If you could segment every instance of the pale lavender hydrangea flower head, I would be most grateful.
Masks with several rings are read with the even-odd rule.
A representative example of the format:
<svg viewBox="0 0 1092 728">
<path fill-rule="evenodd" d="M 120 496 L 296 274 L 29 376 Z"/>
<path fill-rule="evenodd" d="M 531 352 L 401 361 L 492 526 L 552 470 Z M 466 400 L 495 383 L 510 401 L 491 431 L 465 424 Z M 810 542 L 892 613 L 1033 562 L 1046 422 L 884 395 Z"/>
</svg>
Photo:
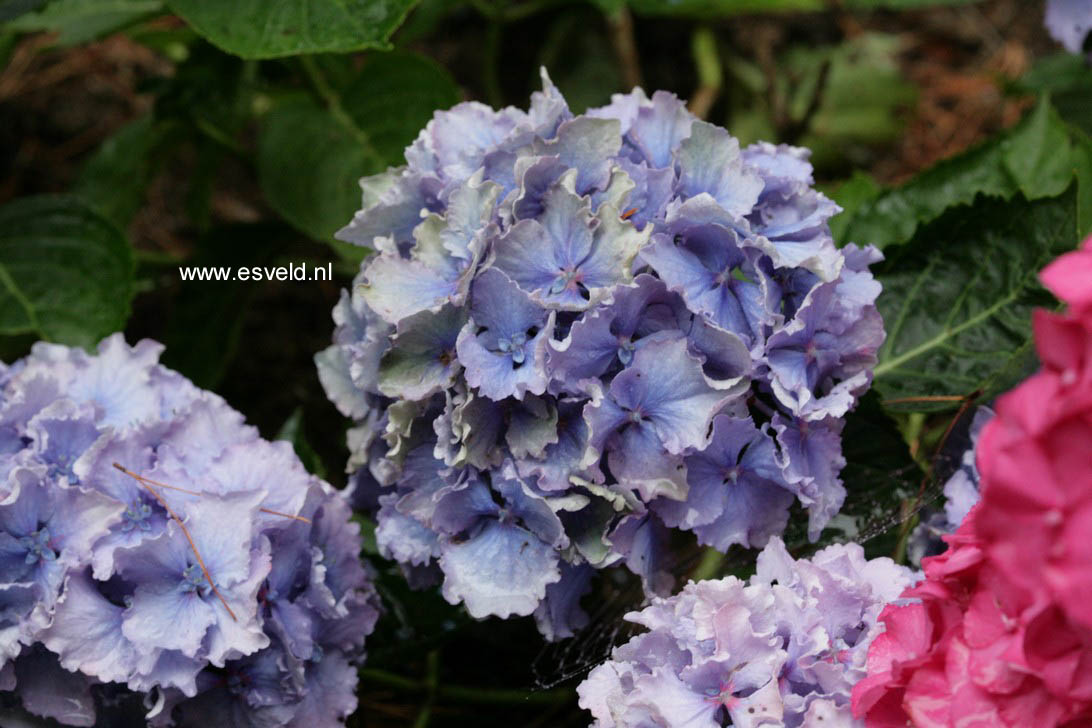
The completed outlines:
<svg viewBox="0 0 1092 728">
<path fill-rule="evenodd" d="M 727 724 L 739 728 L 861 728 L 852 717 L 849 704 L 851 688 L 864 674 L 868 647 L 878 630 L 876 620 L 882 608 L 916 580 L 914 573 L 886 558 L 867 560 L 858 544 L 834 545 L 817 552 L 811 559 L 792 560 L 780 538 L 773 537 L 758 557 L 757 572 L 748 582 L 735 577 L 690 583 L 678 594 L 666 599 L 656 598 L 646 609 L 626 615 L 626 619 L 649 630 L 615 649 L 610 660 L 594 668 L 578 689 L 581 706 L 592 713 L 595 728 L 718 728 Z"/>
<path fill-rule="evenodd" d="M 406 152 L 406 165 L 362 180 L 363 206 L 338 237 L 373 250 L 335 309 L 334 344 L 315 358 L 329 398 L 356 423 L 349 436 L 356 506 L 377 510 L 379 548 L 416 583 L 443 582 L 443 594 L 478 617 L 535 614 L 545 635 L 568 635 L 584 617 L 577 606 L 593 569 L 623 563 L 640 575 L 649 593 L 671 588 L 662 546 L 670 529 L 685 529 L 715 548 L 760 547 L 785 528 L 794 502 L 807 511 L 809 536 L 816 538 L 846 496 L 840 480 L 842 418 L 869 384 L 884 330 L 874 303 L 880 289 L 867 268 L 881 257 L 873 248 L 835 247 L 827 221 L 839 208 L 814 188 L 807 150 L 761 143 L 743 149 L 727 131 L 694 117 L 669 93 L 615 95 L 611 104 L 575 117 L 547 76 L 527 111 L 465 103 L 437 114 Z"/>
<path fill-rule="evenodd" d="M 355 666 L 379 612 L 370 572 L 359 562 L 360 536 L 346 504 L 330 487 L 305 471 L 288 443 L 266 441 L 220 398 L 157 363 L 162 346 L 146 340 L 130 348 L 119 333 L 103 341 L 94 355 L 60 345 L 36 344 L 28 357 L 2 370 L 0 393 L 0 683 L 19 698 L 24 711 L 69 725 L 94 725 L 127 699 L 143 707 L 147 723 L 158 726 L 221 725 L 222 719 L 203 717 L 233 711 L 235 724 L 339 726 L 355 706 Z M 143 484 L 117 466 L 150 480 Z"/>
</svg>

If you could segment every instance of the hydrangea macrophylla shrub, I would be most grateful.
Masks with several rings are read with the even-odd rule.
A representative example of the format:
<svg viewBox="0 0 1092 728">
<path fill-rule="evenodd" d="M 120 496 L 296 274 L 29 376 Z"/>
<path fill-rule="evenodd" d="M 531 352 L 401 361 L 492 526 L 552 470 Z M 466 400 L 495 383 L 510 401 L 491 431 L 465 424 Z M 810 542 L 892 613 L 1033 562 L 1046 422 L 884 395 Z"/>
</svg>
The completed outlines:
<svg viewBox="0 0 1092 728">
<path fill-rule="evenodd" d="M 915 580 L 914 572 L 886 558 L 867 560 L 858 544 L 834 545 L 817 552 L 811 559 L 793 560 L 779 538 L 773 537 L 758 557 L 757 572 L 747 583 L 735 577 L 690 583 L 676 596 L 652 599 L 652 605 L 625 618 L 650 630 L 614 650 L 612 659 L 596 667 L 578 688 L 581 706 L 592 712 L 596 728 L 696 728 L 780 726 L 819 728 L 860 725 L 850 715 L 849 698 L 853 684 L 863 675 L 868 646 L 879 631 L 875 621 L 882 608 Z"/>
<path fill-rule="evenodd" d="M 1084 0 L 1048 0 L 1046 6 L 1045 23 L 1050 35 L 1072 53 L 1079 54 L 1083 52 L 1092 63 L 1092 4 Z"/>
<path fill-rule="evenodd" d="M 129 348 L 119 333 L 101 342 L 96 355 L 57 345 L 37 343 L 28 357 L 0 371 L 0 686 L 18 694 L 26 711 L 69 725 L 88 726 L 118 701 L 119 691 L 144 695 L 150 723 L 159 726 L 246 725 L 281 726 L 338 726 L 355 707 L 355 666 L 379 612 L 369 574 L 359 560 L 359 526 L 349 521 L 349 509 L 330 487 L 305 471 L 287 442 L 268 443 L 221 399 L 157 363 L 162 346 L 147 340 Z"/>
<path fill-rule="evenodd" d="M 920 603 L 890 607 L 880 616 L 887 629 L 871 644 L 867 677 L 854 688 L 853 707 L 870 728 L 907 725 L 930 726 L 1082 726 L 1092 724 L 1092 610 L 1089 541 L 1092 503 L 1092 237 L 1081 250 L 1062 257 L 1042 271 L 1043 282 L 1070 306 L 1066 314 L 1035 312 L 1036 343 L 1043 368 L 997 402 L 996 417 L 981 431 L 976 462 L 981 476 L 981 499 L 948 541 L 948 551 L 924 562 L 925 580 L 902 596 L 918 598 Z"/>
<path fill-rule="evenodd" d="M 336 343 L 316 358 L 328 396 L 359 425 L 349 433 L 358 502 L 378 508 L 377 539 L 382 553 L 401 562 L 414 581 L 442 577 L 444 595 L 477 617 L 536 614 L 545 635 L 571 635 L 592 569 L 623 562 L 641 576 L 650 592 L 671 586 L 661 551 L 668 527 L 689 530 L 705 545 L 759 547 L 784 529 L 794 499 L 807 508 L 813 538 L 842 505 L 841 419 L 868 385 L 884 329 L 873 302 L 881 289 L 867 269 L 880 256 L 874 249 L 835 248 L 826 222 L 839 208 L 814 189 L 806 150 L 760 143 L 743 150 L 725 130 L 695 119 L 673 94 L 634 92 L 575 118 L 546 76 L 543 91 L 533 95 L 529 112 L 465 103 L 437 114 L 406 152 L 407 165 L 363 180 L 363 207 L 339 237 L 374 250 L 334 311 Z"/>
</svg>

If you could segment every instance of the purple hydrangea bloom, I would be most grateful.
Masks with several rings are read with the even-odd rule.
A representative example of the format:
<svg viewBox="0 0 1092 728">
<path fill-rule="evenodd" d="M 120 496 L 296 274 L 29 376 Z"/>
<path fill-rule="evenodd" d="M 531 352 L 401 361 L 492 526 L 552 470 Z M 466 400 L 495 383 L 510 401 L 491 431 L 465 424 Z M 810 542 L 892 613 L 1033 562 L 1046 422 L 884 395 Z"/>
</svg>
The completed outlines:
<svg viewBox="0 0 1092 728">
<path fill-rule="evenodd" d="M 0 682 L 17 695 L 27 713 L 82 727 L 109 720 L 127 695 L 144 704 L 148 724 L 159 726 L 220 725 L 230 713 L 234 725 L 288 726 L 293 725 L 339 726 L 355 707 L 355 666 L 363 657 L 363 642 L 378 617 L 378 600 L 367 568 L 359 562 L 360 536 L 345 502 L 326 484 L 306 472 L 287 442 L 268 443 L 220 398 L 156 363 L 163 347 L 148 340 L 129 348 L 119 333 L 101 342 L 96 354 L 49 344 L 36 344 L 30 356 L 0 371 Z"/>
<path fill-rule="evenodd" d="M 406 165 L 362 180 L 363 207 L 338 236 L 372 251 L 334 311 L 334 344 L 315 358 L 328 397 L 355 423 L 349 434 L 354 505 L 376 513 L 378 547 L 414 580 L 440 579 L 444 596 L 478 616 L 535 615 L 546 636 L 567 636 L 584 618 L 578 602 L 594 569 L 622 563 L 638 574 L 651 594 L 672 588 L 663 566 L 670 528 L 687 530 L 717 549 L 762 546 L 785 528 L 794 501 L 806 509 L 813 539 L 840 507 L 845 494 L 840 479 L 842 418 L 868 386 L 884 329 L 873 302 L 880 290 L 867 268 L 881 257 L 873 248 L 835 247 L 827 221 L 839 208 L 814 188 L 807 150 L 763 143 L 744 148 L 725 130 L 694 118 L 679 99 L 668 93 L 616 95 L 610 104 L 575 117 L 546 75 L 528 111 L 466 103 L 438 113 L 406 151 Z"/>
<path fill-rule="evenodd" d="M 821 550 L 810 559 L 793 560 L 778 537 L 772 537 L 758 558 L 757 573 L 747 582 L 734 577 L 690 583 L 670 599 L 656 598 L 644 610 L 627 614 L 626 619 L 649 630 L 615 649 L 610 660 L 594 668 L 578 689 L 580 705 L 591 712 L 597 728 L 713 728 L 727 724 L 741 728 L 782 725 L 788 728 L 861 727 L 852 716 L 849 703 L 851 687 L 864 675 L 868 646 L 880 629 L 875 622 L 882 608 L 916 580 L 915 573 L 886 558 L 867 560 L 858 544 L 834 545 Z"/>
<path fill-rule="evenodd" d="M 1083 53 L 1092 63 L 1092 43 L 1089 39 L 1092 35 L 1092 5 L 1086 0 L 1048 0 L 1045 15 L 1045 24 L 1051 36 L 1065 47 L 1069 52 L 1077 54 Z"/>
</svg>

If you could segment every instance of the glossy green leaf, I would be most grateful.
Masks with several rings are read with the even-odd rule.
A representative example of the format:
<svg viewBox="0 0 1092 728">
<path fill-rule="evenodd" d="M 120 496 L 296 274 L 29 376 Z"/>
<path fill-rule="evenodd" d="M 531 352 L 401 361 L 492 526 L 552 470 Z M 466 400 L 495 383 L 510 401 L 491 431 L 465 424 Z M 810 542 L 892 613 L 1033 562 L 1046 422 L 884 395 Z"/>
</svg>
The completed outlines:
<svg viewBox="0 0 1092 728">
<path fill-rule="evenodd" d="M 381 170 L 381 166 L 366 145 L 353 131 L 322 108 L 308 102 L 297 102 L 275 109 L 264 119 L 259 138 L 257 165 L 260 185 L 270 205 L 296 228 L 315 239 L 324 242 L 331 240 L 334 232 L 349 222 L 361 202 L 359 178 Z"/>
<path fill-rule="evenodd" d="M 1001 141 L 1002 161 L 1005 169 L 1010 175 L 1025 198 L 1034 199 L 1059 195 L 1069 186 L 1074 171 L 1071 159 L 1071 147 L 1068 130 L 1044 97 L 1021 125 Z"/>
<path fill-rule="evenodd" d="M 1078 245 L 1075 188 L 1058 197 L 1031 202 L 1016 194 L 1010 201 L 985 197 L 969 207 L 955 207 L 918 231 L 908 243 L 887 249 L 887 260 L 873 271 L 884 287 L 878 303 L 888 331 L 874 375 L 874 387 L 890 406 L 921 411 L 958 407 L 959 402 L 896 402 L 907 398 L 964 396 L 980 390 L 989 397 L 1021 377 L 1032 362 L 1031 313 L 1037 307 L 1058 305 L 1039 283 L 1036 275 L 1050 260 Z"/>
<path fill-rule="evenodd" d="M 116 227 L 76 197 L 42 196 L 16 200 L 0 208 L 0 334 L 33 333 L 52 341 L 74 345 L 91 346 L 104 336 L 124 327 L 133 293 L 133 261 L 130 246 Z"/>
<path fill-rule="evenodd" d="M 456 104 L 460 98 L 459 89 L 448 72 L 431 60 L 418 54 L 401 51 L 372 55 L 362 70 L 341 94 L 343 106 L 358 127 L 366 134 L 372 145 L 387 164 L 394 166 L 404 163 L 404 151 L 430 119 L 435 111 L 446 109 Z"/>
<path fill-rule="evenodd" d="M 87 42 L 120 29 L 132 23 L 164 11 L 163 0 L 52 0 L 38 11 L 21 14 L 7 24 L 8 28 L 22 32 L 48 31 L 58 33 L 58 42 L 63 45 L 73 45 Z"/>
<path fill-rule="evenodd" d="M 328 52 L 345 52 L 371 48 L 388 48 L 388 37 L 403 21 L 417 0 L 233 0 L 168 0 L 171 9 L 186 20 L 197 32 L 225 51 L 250 59 L 259 59 Z"/>
<path fill-rule="evenodd" d="M 1070 150 L 1070 132 L 1045 99 L 1012 130 L 973 149 L 936 165 L 900 187 L 889 190 L 862 205 L 845 227 L 839 243 L 852 242 L 875 245 L 881 248 L 910 240 L 920 225 L 934 219 L 950 207 L 972 204 L 978 195 L 1008 199 L 1021 190 L 1030 199 L 1055 196 L 1066 188 L 1075 173 Z"/>
</svg>

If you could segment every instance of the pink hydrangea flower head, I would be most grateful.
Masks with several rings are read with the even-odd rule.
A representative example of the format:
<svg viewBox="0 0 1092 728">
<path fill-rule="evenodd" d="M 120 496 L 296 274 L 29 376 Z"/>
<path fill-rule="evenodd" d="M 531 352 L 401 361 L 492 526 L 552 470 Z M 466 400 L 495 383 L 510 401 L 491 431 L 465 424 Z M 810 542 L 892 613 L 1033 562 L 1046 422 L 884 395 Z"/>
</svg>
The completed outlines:
<svg viewBox="0 0 1092 728">
<path fill-rule="evenodd" d="M 887 607 L 878 619 L 885 629 L 870 645 L 866 677 L 854 687 L 851 707 L 868 728 L 920 727 L 1055 726 L 1067 728 L 1092 725 L 1092 542 L 1087 538 L 1092 529 L 1092 237 L 1080 249 L 1058 259 L 1042 272 L 1043 283 L 1069 306 L 1064 314 L 1037 311 L 1034 323 L 1036 342 L 1042 364 L 1040 371 L 997 400 L 995 417 L 983 430 L 977 445 L 977 465 L 981 478 L 981 499 L 954 534 L 945 538 L 950 548 L 943 554 L 922 561 L 926 579 L 901 595 L 913 604 Z"/>
</svg>

